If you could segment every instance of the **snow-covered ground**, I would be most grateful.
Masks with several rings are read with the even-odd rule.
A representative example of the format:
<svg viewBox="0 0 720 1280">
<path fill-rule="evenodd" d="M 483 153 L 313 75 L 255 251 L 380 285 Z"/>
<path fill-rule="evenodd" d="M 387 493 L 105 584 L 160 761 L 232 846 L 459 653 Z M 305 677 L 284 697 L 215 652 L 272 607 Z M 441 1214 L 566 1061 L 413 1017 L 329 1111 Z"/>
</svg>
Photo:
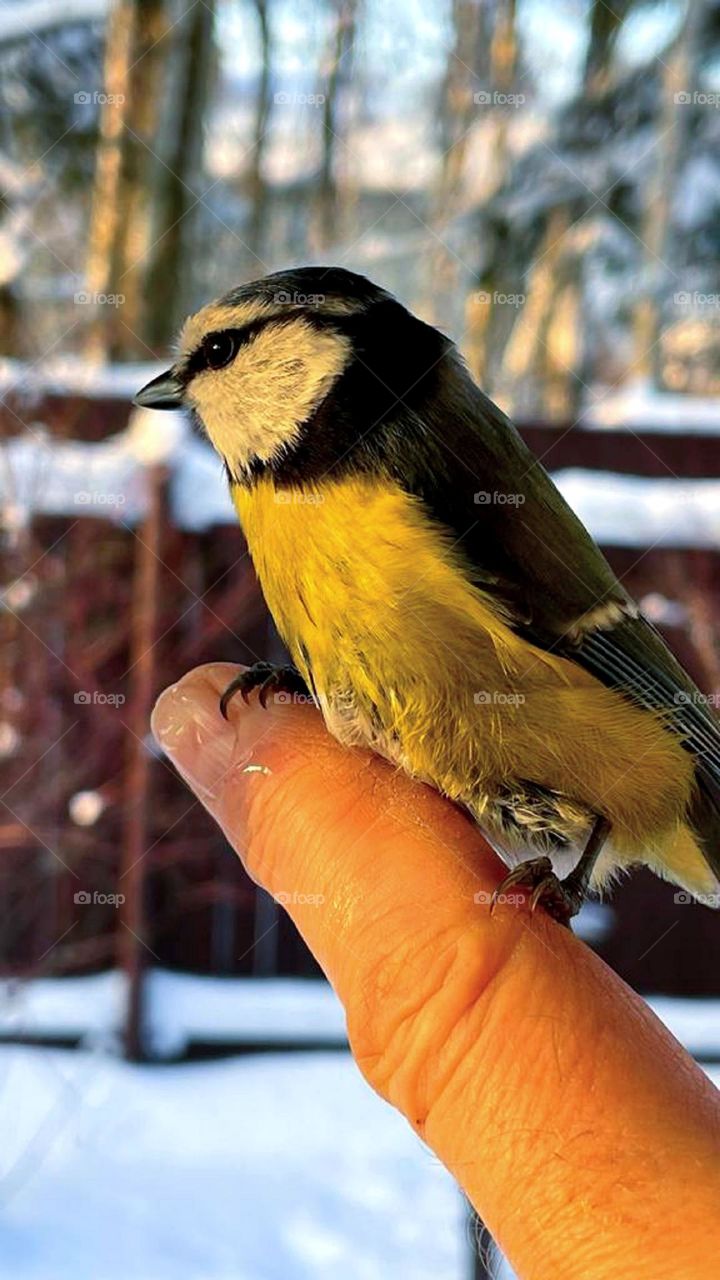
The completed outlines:
<svg viewBox="0 0 720 1280">
<path fill-rule="evenodd" d="M 462 1201 L 450 1177 L 400 1117 L 370 1091 L 346 1053 L 246 1057 L 203 1064 L 139 1067 L 91 1052 L 2 1046 L 0 1054 L 0 1280 L 324 1280 L 376 1280 L 387 1276 L 429 1280 L 459 1280 L 467 1274 L 467 1240 Z"/>
<path fill-rule="evenodd" d="M 395 1112 L 372 1093 L 346 1052 L 343 1010 L 328 986 L 321 981 L 220 979 L 159 971 L 149 974 L 146 1000 L 154 1053 L 181 1053 L 190 1042 L 320 1041 L 341 1046 L 335 1051 L 249 1055 L 212 1062 L 134 1066 L 115 1057 L 126 989 L 120 973 L 0 984 L 0 1036 L 78 1037 L 86 1047 L 73 1051 L 8 1043 L 0 1046 L 0 1280 L 311 1280 L 340 1276 L 352 1280 L 390 1276 L 426 1280 L 460 1280 L 469 1273 L 469 1228 L 463 1203 L 450 1177 Z M 720 1000 L 651 999 L 657 1013 L 695 1055 L 720 1061 Z M 720 1069 L 709 1071 L 720 1084 Z"/>
</svg>

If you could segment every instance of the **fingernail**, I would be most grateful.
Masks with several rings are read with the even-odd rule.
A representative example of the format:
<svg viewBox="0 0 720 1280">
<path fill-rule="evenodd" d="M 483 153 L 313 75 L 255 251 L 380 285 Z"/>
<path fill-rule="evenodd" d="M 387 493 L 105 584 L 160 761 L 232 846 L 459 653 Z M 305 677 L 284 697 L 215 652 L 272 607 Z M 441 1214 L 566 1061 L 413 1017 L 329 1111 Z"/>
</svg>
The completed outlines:
<svg viewBox="0 0 720 1280">
<path fill-rule="evenodd" d="M 252 750 L 252 727 L 253 709 L 243 709 L 243 715 L 232 715 L 229 723 L 222 715 L 219 706 L 220 693 L 238 669 L 220 666 L 202 668 L 192 672 L 160 695 L 152 714 L 151 727 L 157 742 L 192 788 L 205 800 L 211 800 L 231 771 L 249 760 Z M 239 736 L 238 727 L 242 722 L 243 733 Z"/>
</svg>

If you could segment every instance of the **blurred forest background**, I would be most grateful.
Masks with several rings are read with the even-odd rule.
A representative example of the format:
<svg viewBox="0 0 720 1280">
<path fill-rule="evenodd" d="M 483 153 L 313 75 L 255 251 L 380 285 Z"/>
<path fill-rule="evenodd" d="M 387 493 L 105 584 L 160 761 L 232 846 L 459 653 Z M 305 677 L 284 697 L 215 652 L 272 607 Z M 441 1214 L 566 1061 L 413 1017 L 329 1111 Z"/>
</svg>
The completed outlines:
<svg viewBox="0 0 720 1280">
<path fill-rule="evenodd" d="M 594 395 L 631 375 L 648 377 L 659 387 L 711 395 L 719 389 L 717 262 L 720 221 L 720 9 L 716 0 L 558 0 L 449 0 L 429 6 L 410 0 L 389 7 L 371 0 L 19 0 L 0 6 L 2 340 L 4 352 L 36 363 L 65 352 L 93 359 L 139 360 L 165 350 L 182 316 L 228 285 L 291 263 L 327 260 L 377 275 L 427 318 L 447 327 L 460 342 L 488 392 L 520 415 L 575 417 Z"/>
<path fill-rule="evenodd" d="M 154 694 L 197 660 L 248 660 L 280 654 L 237 528 L 198 509 L 221 473 L 205 445 L 185 441 L 164 415 L 130 414 L 130 395 L 160 366 L 184 315 L 233 284 L 294 263 L 335 262 L 370 275 L 456 338 L 485 389 L 516 417 L 546 465 L 594 479 L 596 531 L 619 571 L 708 691 L 720 688 L 717 530 L 696 522 L 678 538 L 675 520 L 696 501 L 711 502 L 718 470 L 715 398 L 720 387 L 720 109 L 720 2 L 670 0 L 448 0 L 435 4 L 338 0 L 10 0 L 0 5 L 0 475 L 3 495 L 0 756 L 3 771 L 1 964 L 12 974 L 76 972 L 122 962 L 137 982 L 146 962 L 228 974 L 317 972 L 277 904 L 257 894 L 206 818 L 154 753 L 147 722 Z M 645 988 L 716 990 L 717 965 L 696 974 L 689 940 L 711 929 L 709 913 L 692 907 L 668 945 L 637 966 L 619 927 L 611 960 Z M 616 395 L 630 393 L 658 435 L 616 417 L 609 432 L 590 430 Z M 636 911 L 635 931 L 655 925 L 628 892 L 618 910 Z M 612 499 L 621 505 L 609 531 L 603 518 Z M 138 994 L 132 1048 L 141 1053 Z M 621 487 L 633 475 L 656 488 Z M 64 496 L 58 491 L 64 474 L 77 476 Z"/>
</svg>

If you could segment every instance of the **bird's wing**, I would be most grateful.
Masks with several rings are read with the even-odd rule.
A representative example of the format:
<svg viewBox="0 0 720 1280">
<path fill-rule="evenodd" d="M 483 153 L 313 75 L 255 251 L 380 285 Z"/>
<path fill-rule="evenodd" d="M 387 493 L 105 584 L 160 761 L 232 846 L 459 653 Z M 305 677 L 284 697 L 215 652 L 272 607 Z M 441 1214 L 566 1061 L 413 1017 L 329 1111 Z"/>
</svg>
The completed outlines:
<svg viewBox="0 0 720 1280">
<path fill-rule="evenodd" d="M 413 464 L 410 486 L 451 533 L 486 591 L 494 592 L 514 620 L 515 629 L 533 643 L 578 662 L 606 685 L 618 690 L 641 706 L 665 712 L 670 727 L 695 758 L 702 797 L 704 852 L 715 873 L 720 875 L 720 723 L 654 627 L 641 616 L 585 527 L 567 504 L 540 463 L 534 458 L 507 417 L 470 382 L 465 401 L 441 404 L 425 425 L 419 462 Z"/>
</svg>

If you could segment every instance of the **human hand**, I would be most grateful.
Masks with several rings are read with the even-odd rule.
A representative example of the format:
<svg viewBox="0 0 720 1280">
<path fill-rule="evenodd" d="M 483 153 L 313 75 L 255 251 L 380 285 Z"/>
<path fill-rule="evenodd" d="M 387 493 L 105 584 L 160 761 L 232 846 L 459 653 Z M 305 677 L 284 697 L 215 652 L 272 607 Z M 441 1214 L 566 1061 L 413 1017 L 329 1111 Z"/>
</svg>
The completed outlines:
<svg viewBox="0 0 720 1280">
<path fill-rule="evenodd" d="M 315 708 L 232 700 L 227 724 L 219 714 L 218 698 L 237 668 L 221 664 L 196 669 L 161 696 L 152 719 L 158 741 L 234 846 L 251 876 L 283 902 L 344 1004 L 352 1052 L 368 1082 L 402 1112 L 460 1183 L 522 1280 L 598 1280 L 628 1276 L 636 1280 L 711 1280 L 720 1256 L 720 1096 L 689 1056 L 635 994 L 574 936 L 540 911 L 532 917 L 524 905 L 501 905 L 491 918 L 488 899 L 506 871 L 467 816 L 453 805 L 367 752 L 345 750 L 331 738 Z"/>
</svg>

